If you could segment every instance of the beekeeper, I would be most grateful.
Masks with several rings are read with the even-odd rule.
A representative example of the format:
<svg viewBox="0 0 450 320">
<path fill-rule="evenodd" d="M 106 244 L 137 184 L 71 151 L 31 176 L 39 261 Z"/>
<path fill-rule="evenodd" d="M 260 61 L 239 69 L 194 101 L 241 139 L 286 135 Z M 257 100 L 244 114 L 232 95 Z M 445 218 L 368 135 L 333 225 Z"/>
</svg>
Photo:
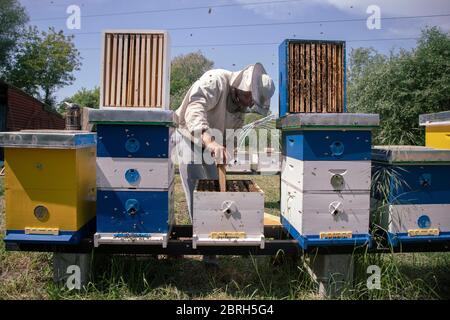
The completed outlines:
<svg viewBox="0 0 450 320">
<path fill-rule="evenodd" d="M 270 102 L 275 90 L 273 81 L 267 74 L 262 64 L 257 63 L 237 72 L 233 72 L 221 69 L 211 70 L 207 72 L 191 86 L 181 105 L 176 112 L 178 127 L 177 152 L 178 152 L 179 169 L 190 215 L 192 220 L 193 210 L 192 206 L 194 189 L 197 179 L 218 179 L 216 163 L 225 163 L 230 156 L 224 144 L 227 129 L 239 129 L 243 126 L 245 113 L 257 113 L 264 116 L 268 114 L 270 107 Z M 211 155 L 214 161 L 208 161 L 206 155 Z"/>
</svg>

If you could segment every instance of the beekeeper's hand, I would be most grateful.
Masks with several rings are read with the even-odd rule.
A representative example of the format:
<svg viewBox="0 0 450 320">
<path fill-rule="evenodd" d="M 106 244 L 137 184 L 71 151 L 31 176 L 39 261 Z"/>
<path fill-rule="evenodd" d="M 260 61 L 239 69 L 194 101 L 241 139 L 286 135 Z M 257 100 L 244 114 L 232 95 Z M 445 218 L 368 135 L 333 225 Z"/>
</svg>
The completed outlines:
<svg viewBox="0 0 450 320">
<path fill-rule="evenodd" d="M 226 164 L 229 157 L 227 150 L 223 145 L 221 145 L 215 141 L 213 137 L 207 133 L 206 132 L 202 134 L 202 140 L 204 145 L 207 150 L 211 152 L 211 155 L 215 160 L 217 164 Z"/>
</svg>

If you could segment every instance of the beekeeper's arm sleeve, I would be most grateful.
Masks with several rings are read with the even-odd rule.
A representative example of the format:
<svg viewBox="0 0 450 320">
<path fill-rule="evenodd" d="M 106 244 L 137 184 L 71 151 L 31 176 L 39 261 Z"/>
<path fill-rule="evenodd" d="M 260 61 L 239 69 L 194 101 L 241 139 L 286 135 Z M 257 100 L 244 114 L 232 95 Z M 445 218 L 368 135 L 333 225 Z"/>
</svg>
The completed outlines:
<svg viewBox="0 0 450 320">
<path fill-rule="evenodd" d="M 203 76 L 195 85 L 191 90 L 191 94 L 189 98 L 189 102 L 186 109 L 185 116 L 186 127 L 192 134 L 199 131 L 203 132 L 209 129 L 209 125 L 207 116 L 207 112 L 216 107 L 221 95 L 222 86 L 218 78 L 208 76 L 205 80 Z"/>
</svg>

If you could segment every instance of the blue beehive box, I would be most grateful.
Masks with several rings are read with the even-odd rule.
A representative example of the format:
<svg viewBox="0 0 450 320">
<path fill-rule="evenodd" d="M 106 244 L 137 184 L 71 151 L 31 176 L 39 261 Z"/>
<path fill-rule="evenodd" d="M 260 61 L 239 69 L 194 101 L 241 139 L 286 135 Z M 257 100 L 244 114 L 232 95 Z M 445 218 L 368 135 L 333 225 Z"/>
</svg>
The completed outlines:
<svg viewBox="0 0 450 320">
<path fill-rule="evenodd" d="M 346 104 L 346 50 L 344 41 L 303 40 L 297 39 L 286 39 L 279 47 L 279 55 L 280 85 L 279 115 L 283 116 L 287 114 L 298 113 L 338 113 L 345 112 Z"/>
<path fill-rule="evenodd" d="M 374 185 L 373 196 L 378 208 L 372 222 L 377 225 L 387 233 L 387 237 L 390 245 L 397 246 L 403 243 L 425 243 L 450 240 L 450 150 L 445 150 L 413 146 L 380 146 L 374 148 L 372 152 Z"/>
<path fill-rule="evenodd" d="M 297 240 L 303 249 L 313 246 L 338 246 L 370 244 L 371 238 L 369 233 L 371 165 L 371 130 L 379 124 L 379 115 L 338 113 L 330 114 L 290 114 L 279 119 L 276 126 L 282 130 L 281 216 L 282 223 L 289 233 Z"/>
<path fill-rule="evenodd" d="M 173 148 L 173 115 L 171 111 L 156 109 L 139 109 L 109 108 L 90 111 L 90 122 L 96 123 L 98 140 L 97 155 L 97 232 L 94 238 L 96 246 L 103 244 L 125 244 L 129 243 L 140 244 L 161 244 L 166 247 L 173 222 L 173 190 L 174 168 L 171 155 Z"/>
</svg>

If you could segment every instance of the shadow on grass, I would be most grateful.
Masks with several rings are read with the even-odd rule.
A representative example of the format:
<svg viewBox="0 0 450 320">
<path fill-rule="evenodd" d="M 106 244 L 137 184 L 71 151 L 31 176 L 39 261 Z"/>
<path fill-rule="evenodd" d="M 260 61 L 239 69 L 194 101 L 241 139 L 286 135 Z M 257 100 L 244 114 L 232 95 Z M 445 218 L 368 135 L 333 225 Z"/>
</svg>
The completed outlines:
<svg viewBox="0 0 450 320">
<path fill-rule="evenodd" d="M 280 209 L 280 202 L 278 201 L 272 201 L 270 202 L 265 202 L 265 208 L 272 209 Z"/>
<path fill-rule="evenodd" d="M 275 261 L 269 257 L 257 257 L 219 256 L 219 269 L 208 267 L 197 255 L 177 259 L 151 256 L 120 256 L 98 255 L 93 258 L 92 281 L 83 292 L 70 292 L 51 283 L 47 283 L 47 296 L 51 299 L 149 299 L 156 300 L 179 299 L 318 299 L 313 281 L 303 266 L 301 258 L 283 256 Z M 411 299 L 448 299 L 450 290 L 450 256 L 447 252 L 434 255 L 422 254 L 369 254 L 355 256 L 355 285 L 347 284 L 338 299 L 362 300 L 381 299 L 398 300 Z M 381 272 L 380 289 L 368 289 L 367 284 L 368 277 L 367 266 L 379 265 Z"/>
<path fill-rule="evenodd" d="M 128 298 L 151 299 L 299 299 L 312 297 L 312 283 L 308 274 L 294 263 L 283 263 L 279 265 L 274 265 L 269 257 L 248 257 L 222 256 L 218 257 L 219 268 L 209 267 L 197 256 L 191 256 L 179 259 L 144 256 L 119 256 L 97 255 L 93 260 L 93 279 L 86 291 L 78 296 L 64 290 L 50 289 L 50 296 L 54 299 L 75 298 L 98 299 L 124 299 Z"/>
<path fill-rule="evenodd" d="M 296 258 L 281 255 L 281 259 L 262 257 L 218 256 L 219 268 L 211 268 L 201 261 L 201 256 L 189 256 L 182 258 L 173 258 L 150 256 L 136 256 L 126 255 L 120 256 L 98 255 L 93 258 L 93 273 L 92 281 L 84 292 L 79 293 L 71 292 L 50 285 L 47 291 L 51 299 L 152 299 L 156 300 L 177 299 L 318 299 L 313 281 L 303 266 L 301 257 Z M 354 286 L 347 284 L 338 299 L 362 300 L 381 299 L 449 299 L 450 275 L 449 254 L 442 253 L 431 256 L 427 254 L 369 254 L 355 256 L 355 271 Z M 381 272 L 380 289 L 368 289 L 367 284 L 368 277 L 367 266 L 379 265 Z"/>
</svg>

